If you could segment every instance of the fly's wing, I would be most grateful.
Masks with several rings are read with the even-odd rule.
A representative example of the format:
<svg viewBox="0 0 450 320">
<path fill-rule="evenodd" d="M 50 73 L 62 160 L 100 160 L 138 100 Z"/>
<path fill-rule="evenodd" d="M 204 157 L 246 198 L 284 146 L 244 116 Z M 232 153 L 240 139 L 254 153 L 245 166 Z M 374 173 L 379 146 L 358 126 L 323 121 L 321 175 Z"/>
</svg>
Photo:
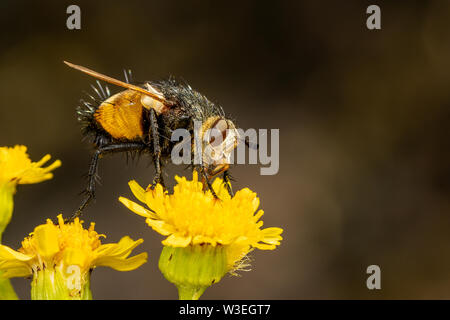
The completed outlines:
<svg viewBox="0 0 450 320">
<path fill-rule="evenodd" d="M 168 106 L 171 104 L 165 99 L 164 95 L 152 87 L 148 84 L 146 84 L 147 89 L 134 85 L 130 83 L 124 82 L 102 74 L 82 66 L 76 65 L 66 61 L 63 62 L 70 67 L 80 71 L 96 78 L 115 85 L 123 87 L 127 89 L 135 91 L 147 97 L 151 98 L 151 100 L 155 100 L 161 105 Z M 146 106 L 148 104 L 143 104 Z M 161 109 L 161 107 L 158 108 Z"/>
</svg>

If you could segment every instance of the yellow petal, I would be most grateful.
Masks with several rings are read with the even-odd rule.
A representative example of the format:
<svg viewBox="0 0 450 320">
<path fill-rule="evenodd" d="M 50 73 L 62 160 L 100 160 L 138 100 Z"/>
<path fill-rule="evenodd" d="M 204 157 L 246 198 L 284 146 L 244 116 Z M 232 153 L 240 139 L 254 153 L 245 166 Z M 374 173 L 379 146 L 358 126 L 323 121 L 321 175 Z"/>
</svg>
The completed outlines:
<svg viewBox="0 0 450 320">
<path fill-rule="evenodd" d="M 283 231 L 283 229 L 281 228 L 275 227 L 271 227 L 262 230 L 264 237 L 264 239 L 273 238 L 278 240 L 282 240 L 281 234 Z"/>
<path fill-rule="evenodd" d="M 176 230 L 171 225 L 162 220 L 156 220 L 148 218 L 147 220 L 146 218 L 146 222 L 152 229 L 165 236 L 170 234 L 174 232 Z"/>
<path fill-rule="evenodd" d="M 129 209 L 135 213 L 146 218 L 153 218 L 155 217 L 154 213 L 153 213 L 140 205 L 128 199 L 123 197 L 119 197 L 119 201 Z"/>
<path fill-rule="evenodd" d="M 253 247 L 257 248 L 261 250 L 274 250 L 276 247 L 276 245 L 263 244 L 261 243 L 255 243 L 257 244 L 253 244 Z"/>
<path fill-rule="evenodd" d="M 55 255 L 59 251 L 58 232 L 58 228 L 52 224 L 45 224 L 39 226 L 35 228 L 34 232 L 34 236 L 37 242 L 37 246 L 40 253 L 44 258 L 49 259 Z"/>
<path fill-rule="evenodd" d="M 63 253 L 64 257 L 63 256 L 64 263 L 68 266 L 72 265 L 76 265 L 82 267 L 89 267 L 88 256 L 86 253 L 86 251 L 81 248 L 66 248 Z"/>
<path fill-rule="evenodd" d="M 190 243 L 192 239 L 190 236 L 186 237 L 176 234 L 172 234 L 164 240 L 163 239 L 162 244 L 166 246 L 177 247 L 185 247 L 190 244 Z"/>
<path fill-rule="evenodd" d="M 97 247 L 96 253 L 98 257 L 96 261 L 103 257 L 119 257 L 126 258 L 131 252 L 135 248 L 142 243 L 143 243 L 143 239 L 139 239 L 134 241 L 129 237 L 125 235 L 118 243 L 114 243 L 102 245 L 98 249 Z"/>
<path fill-rule="evenodd" d="M 223 200 L 227 200 L 231 199 L 231 197 L 226 186 L 226 184 L 223 179 L 219 178 L 216 178 L 212 184 L 212 187 L 219 199 Z M 231 183 L 230 186 L 231 188 Z"/>
<path fill-rule="evenodd" d="M 264 212 L 263 210 L 258 210 L 258 211 L 255 215 L 253 219 L 255 221 L 257 221 L 263 216 Z"/>
<path fill-rule="evenodd" d="M 8 278 L 16 277 L 27 276 L 31 274 L 31 269 L 28 265 L 29 261 L 33 259 L 33 257 L 28 255 L 23 254 L 8 247 L 0 244 L 0 268 L 3 272 L 2 273 L 3 277 Z"/>
<path fill-rule="evenodd" d="M 10 260 L 27 261 L 31 260 L 34 257 L 19 252 L 12 249 L 6 246 L 2 245 L 0 245 L 0 261 L 6 260 Z"/>
<path fill-rule="evenodd" d="M 15 260 L 6 260 L 4 261 L 0 261 L 0 270 L 16 269 L 25 267 L 29 267 L 29 265 L 27 262 Z"/>
<path fill-rule="evenodd" d="M 44 164 L 50 160 L 51 156 L 48 154 L 46 154 L 42 159 L 32 164 L 36 167 L 40 167 Z"/>
<path fill-rule="evenodd" d="M 22 265 L 24 266 L 18 266 L 14 268 L 5 269 L 1 276 L 5 278 L 22 277 L 27 277 L 31 275 L 33 270 L 26 265 Z"/>
<path fill-rule="evenodd" d="M 147 253 L 144 252 L 130 258 L 125 259 L 121 258 L 111 257 L 104 257 L 97 260 L 96 266 L 103 266 L 110 267 L 116 270 L 121 271 L 130 271 L 136 269 L 146 262 L 148 257 Z"/>
<path fill-rule="evenodd" d="M 59 160 L 55 160 L 52 164 L 44 168 L 43 169 L 47 172 L 51 171 L 61 166 L 62 162 Z"/>
<path fill-rule="evenodd" d="M 31 163 L 28 168 L 22 168 L 24 169 L 18 178 L 20 184 L 31 184 L 40 182 L 51 179 L 53 176 L 53 174 L 49 172 L 61 166 L 61 161 L 57 160 L 47 167 L 43 168 L 39 166 L 48 160 L 50 156 L 48 155 L 36 163 Z"/>
<path fill-rule="evenodd" d="M 214 246 L 217 244 L 217 240 L 211 237 L 206 236 L 202 235 L 196 235 L 192 240 L 192 244 L 202 244 L 206 243 L 210 244 Z"/>
<path fill-rule="evenodd" d="M 134 180 L 132 180 L 128 182 L 130 189 L 135 197 L 140 201 L 144 203 L 145 203 L 145 190 Z"/>
<path fill-rule="evenodd" d="M 149 208 L 157 214 L 161 214 L 165 197 L 165 193 L 163 188 L 161 184 L 157 184 L 154 190 L 148 189 L 145 194 L 145 202 Z M 155 216 L 154 219 L 158 219 L 158 216 Z"/>
</svg>

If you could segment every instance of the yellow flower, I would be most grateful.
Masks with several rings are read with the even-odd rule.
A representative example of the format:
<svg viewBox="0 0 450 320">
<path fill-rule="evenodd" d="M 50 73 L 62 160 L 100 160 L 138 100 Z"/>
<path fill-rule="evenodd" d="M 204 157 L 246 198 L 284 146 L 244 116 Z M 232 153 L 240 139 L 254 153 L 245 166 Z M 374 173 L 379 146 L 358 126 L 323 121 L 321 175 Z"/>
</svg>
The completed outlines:
<svg viewBox="0 0 450 320">
<path fill-rule="evenodd" d="M 17 145 L 14 147 L 0 147 L 0 239 L 3 232 L 11 219 L 13 208 L 13 196 L 16 190 L 16 184 L 26 184 L 37 183 L 46 180 L 51 179 L 54 175 L 50 172 L 61 165 L 61 161 L 57 160 L 47 167 L 41 167 L 52 157 L 49 155 L 45 155 L 39 162 L 31 162 L 27 153 L 27 149 L 25 146 Z"/>
<path fill-rule="evenodd" d="M 17 145 L 14 147 L 0 147 L 0 184 L 8 183 L 19 184 L 31 184 L 40 182 L 46 180 L 51 179 L 54 175 L 50 172 L 61 165 L 61 161 L 57 160 L 47 167 L 43 168 L 42 166 L 52 157 L 47 154 L 42 159 L 37 162 L 31 162 L 27 153 L 27 147 L 21 145 Z"/>
<path fill-rule="evenodd" d="M 255 248 L 266 250 L 273 250 L 280 244 L 282 228 L 270 228 L 262 229 L 263 222 L 259 220 L 263 214 L 263 210 L 258 210 L 259 204 L 259 199 L 256 194 L 249 189 L 245 188 L 237 192 L 234 197 L 230 196 L 222 179 L 216 178 L 212 186 L 220 200 L 216 199 L 209 190 L 205 192 L 196 172 L 193 172 L 193 181 L 189 181 L 184 177 L 176 177 L 177 184 L 174 188 L 173 194 L 168 194 L 159 183 L 152 191 L 149 187 L 146 191 L 134 181 L 130 181 L 129 185 L 136 198 L 147 205 L 148 209 L 123 197 L 118 198 L 126 207 L 146 219 L 146 223 L 154 230 L 167 237 L 162 243 L 165 247 L 178 248 L 185 248 L 201 246 L 206 247 L 220 248 L 221 254 L 225 259 L 224 271 L 228 272 L 245 267 L 244 259 L 249 251 Z M 175 251 L 171 250 L 167 259 L 171 260 Z M 191 248 L 189 252 L 199 252 L 196 248 Z M 221 277 L 215 277 L 213 282 L 217 282 Z"/>
<path fill-rule="evenodd" d="M 53 175 L 51 171 L 60 166 L 61 162 L 57 160 L 47 167 L 42 167 L 51 157 L 47 155 L 37 162 L 31 162 L 27 153 L 27 147 L 17 145 L 11 148 L 7 147 L 0 147 L 0 243 L 4 231 L 11 219 L 14 205 L 13 198 L 16 191 L 17 184 L 24 184 L 37 183 L 46 180 L 51 179 Z M 0 299 L 13 299 L 17 297 L 8 280 L 0 277 Z"/>
<path fill-rule="evenodd" d="M 23 240 L 21 248 L 17 251 L 3 245 L 0 246 L 0 270 L 4 271 L 3 276 L 7 278 L 33 276 L 32 289 L 32 299 L 79 299 L 83 297 L 90 297 L 89 282 L 90 270 L 100 266 L 107 266 L 119 271 L 129 271 L 137 268 L 147 261 L 147 253 L 142 253 L 132 257 L 128 258 L 132 250 L 144 241 L 140 239 L 135 241 L 128 237 L 124 237 L 117 243 L 101 244 L 100 238 L 105 236 L 95 232 L 93 222 L 88 229 L 84 229 L 78 218 L 72 223 L 64 224 L 63 218 L 59 214 L 57 226 L 49 218 L 46 224 L 37 226 L 31 234 Z M 54 280 L 45 282 L 46 278 Z"/>
</svg>

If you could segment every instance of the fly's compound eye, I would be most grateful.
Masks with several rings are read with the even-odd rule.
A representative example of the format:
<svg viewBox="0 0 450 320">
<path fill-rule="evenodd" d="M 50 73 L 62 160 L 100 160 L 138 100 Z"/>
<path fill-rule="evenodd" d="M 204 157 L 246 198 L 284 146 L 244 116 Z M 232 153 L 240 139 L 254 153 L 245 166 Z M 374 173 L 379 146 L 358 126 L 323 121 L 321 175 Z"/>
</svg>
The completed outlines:
<svg viewBox="0 0 450 320">
<path fill-rule="evenodd" d="M 227 134 L 228 125 L 226 121 L 222 119 L 219 119 L 211 128 L 210 132 L 210 136 L 209 143 L 212 147 L 216 147 L 220 145 L 221 143 L 225 141 Z"/>
</svg>

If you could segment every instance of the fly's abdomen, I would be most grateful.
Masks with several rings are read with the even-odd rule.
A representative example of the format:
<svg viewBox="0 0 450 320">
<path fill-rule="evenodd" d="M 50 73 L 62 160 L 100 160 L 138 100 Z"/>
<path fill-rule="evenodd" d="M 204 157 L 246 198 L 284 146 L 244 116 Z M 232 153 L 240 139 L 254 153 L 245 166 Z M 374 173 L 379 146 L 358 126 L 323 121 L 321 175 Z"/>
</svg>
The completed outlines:
<svg viewBox="0 0 450 320">
<path fill-rule="evenodd" d="M 103 129 L 115 139 L 124 140 L 135 140 L 144 136 L 143 121 L 143 108 L 140 98 L 141 94 L 131 90 L 127 90 L 112 96 L 103 102 L 101 104 L 94 113 L 94 119 Z"/>
</svg>

